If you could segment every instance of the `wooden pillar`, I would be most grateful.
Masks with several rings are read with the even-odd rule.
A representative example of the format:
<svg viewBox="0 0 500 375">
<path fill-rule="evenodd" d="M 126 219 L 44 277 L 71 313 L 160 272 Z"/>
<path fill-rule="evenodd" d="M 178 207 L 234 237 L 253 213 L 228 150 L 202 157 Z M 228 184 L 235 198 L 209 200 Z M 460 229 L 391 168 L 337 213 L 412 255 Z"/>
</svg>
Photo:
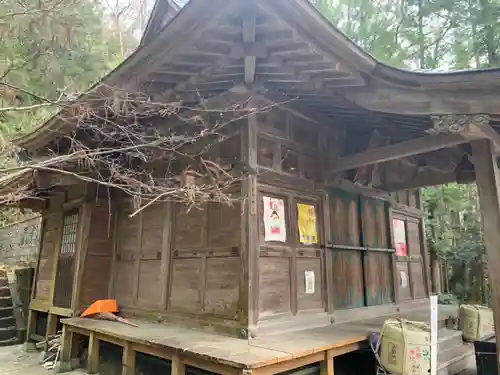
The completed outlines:
<svg viewBox="0 0 500 375">
<path fill-rule="evenodd" d="M 56 232 L 56 239 L 54 245 L 53 259 L 50 288 L 50 296 L 49 298 L 51 306 L 54 306 L 55 287 L 57 280 L 57 270 L 60 252 L 61 250 L 61 245 L 63 225 L 64 216 L 63 211 L 61 205 L 61 210 L 53 214 L 57 216 L 58 226 Z"/>
<path fill-rule="evenodd" d="M 32 340 L 30 336 L 36 332 L 37 312 L 37 311 L 30 309 L 29 309 L 27 321 L 27 323 L 26 342 L 31 342 Z M 34 298 L 30 299 L 33 300 L 33 299 Z"/>
<path fill-rule="evenodd" d="M 173 210 L 175 205 L 171 202 L 163 203 L 164 207 L 163 228 L 162 244 L 161 265 L 160 281 L 161 283 L 160 287 L 161 289 L 161 306 L 166 310 L 168 302 L 169 280 L 169 273 L 171 261 L 171 257 L 173 218 L 174 216 Z"/>
<path fill-rule="evenodd" d="M 333 263 L 332 244 L 330 236 L 331 228 L 330 205 L 330 200 L 328 194 L 324 194 L 322 202 L 324 223 L 323 234 L 325 246 L 324 261 L 324 270 L 326 278 L 326 285 L 324 289 L 326 294 L 325 298 L 327 305 L 327 312 L 331 317 L 331 321 L 335 321 L 334 308 L 334 286 Z"/>
<path fill-rule="evenodd" d="M 425 218 L 422 216 L 418 225 L 419 229 L 420 245 L 422 260 L 422 265 L 424 272 L 423 274 L 427 297 L 433 294 L 431 282 L 432 277 L 431 272 L 432 272 L 431 267 L 431 263 L 429 254 L 429 249 L 427 245 L 427 241 L 425 227 Z"/>
<path fill-rule="evenodd" d="M 184 375 L 185 373 L 185 366 L 180 360 L 179 355 L 178 357 L 177 355 L 172 358 L 171 370 L 171 374 L 174 375 Z"/>
<path fill-rule="evenodd" d="M 71 342 L 72 332 L 68 330 L 67 326 L 63 324 L 63 327 L 61 339 L 61 354 L 60 352 L 61 357 L 60 359 L 62 368 L 63 366 L 65 371 L 71 371 L 71 367 L 70 363 L 71 357 Z"/>
<path fill-rule="evenodd" d="M 78 358 L 78 348 L 79 340 L 78 342 L 79 335 L 73 332 L 65 325 L 63 325 L 61 340 L 60 371 L 63 372 L 71 371 L 73 368 L 72 364 L 72 360 Z"/>
<path fill-rule="evenodd" d="M 95 374 L 99 372 L 99 341 L 92 331 L 89 337 L 88 353 L 88 357 L 87 374 Z"/>
<path fill-rule="evenodd" d="M 40 228 L 39 243 L 38 248 L 36 268 L 35 266 L 30 296 L 30 303 L 35 299 L 39 268 L 40 264 L 40 260 L 43 248 L 43 240 L 46 223 L 43 213 Z M 37 312 L 29 308 L 28 313 L 27 325 L 26 336 L 26 340 L 25 340 L 27 344 L 32 341 L 31 336 L 33 334 L 36 332 Z M 33 345 L 26 345 L 25 348 L 28 351 L 33 349 Z"/>
<path fill-rule="evenodd" d="M 394 298 L 394 302 L 399 305 L 400 301 L 400 291 L 399 274 L 397 266 L 396 246 L 395 241 L 393 223 L 393 214 L 392 203 L 388 202 L 387 206 L 388 220 L 388 227 L 389 235 L 388 233 L 389 247 L 395 250 L 394 251 L 391 256 L 392 276 L 393 290 Z"/>
<path fill-rule="evenodd" d="M 79 221 L 80 221 L 77 234 L 77 241 L 75 245 L 74 270 L 74 275 L 72 291 L 71 307 L 74 311 L 79 308 L 80 296 L 80 292 L 84 271 L 85 261 L 86 261 L 91 218 L 93 206 L 89 203 L 83 203 L 79 210 Z"/>
<path fill-rule="evenodd" d="M 471 142 L 473 151 L 473 161 L 475 166 L 476 182 L 478 187 L 479 199 L 484 230 L 484 238 L 486 249 L 488 265 L 489 279 L 491 288 L 492 308 L 493 306 L 496 337 L 496 342 L 500 344 L 500 179 L 493 143 L 488 139 Z M 497 345 L 497 360 L 500 368 L 500 345 Z"/>
<path fill-rule="evenodd" d="M 329 356 L 326 353 L 325 358 L 325 359 L 322 363 L 321 361 L 320 371 L 320 375 L 334 375 L 334 358 Z"/>
<path fill-rule="evenodd" d="M 241 225 L 241 238 L 242 242 L 241 257 L 242 270 L 241 285 L 241 305 L 243 313 L 247 317 L 242 321 L 248 328 L 248 337 L 252 336 L 257 325 L 258 305 L 258 253 L 259 249 L 258 236 L 258 219 L 257 215 L 258 199 L 257 176 L 251 175 L 242 182 L 241 193 L 244 198 L 244 207 Z M 247 126 L 243 127 L 241 138 L 241 145 L 242 159 L 250 168 L 255 170 L 257 166 L 257 116 L 254 114 L 248 117 Z M 254 110 L 258 108 L 258 103 L 253 99 L 248 104 L 249 110 Z"/>
<path fill-rule="evenodd" d="M 442 277 L 441 272 L 442 266 L 441 268 L 440 262 L 436 254 L 431 254 L 431 273 L 432 287 L 432 291 L 434 294 L 438 294 L 442 293 L 442 281 L 441 283 Z"/>
<path fill-rule="evenodd" d="M 45 338 L 46 341 L 45 346 L 45 350 L 48 350 L 48 341 L 49 337 L 55 335 L 57 332 L 57 322 L 58 316 L 54 314 L 48 313 Z"/>
<path fill-rule="evenodd" d="M 131 344 L 128 342 L 124 345 L 123 349 L 122 364 L 122 375 L 135 375 L 136 363 L 136 353 L 132 348 Z"/>
</svg>

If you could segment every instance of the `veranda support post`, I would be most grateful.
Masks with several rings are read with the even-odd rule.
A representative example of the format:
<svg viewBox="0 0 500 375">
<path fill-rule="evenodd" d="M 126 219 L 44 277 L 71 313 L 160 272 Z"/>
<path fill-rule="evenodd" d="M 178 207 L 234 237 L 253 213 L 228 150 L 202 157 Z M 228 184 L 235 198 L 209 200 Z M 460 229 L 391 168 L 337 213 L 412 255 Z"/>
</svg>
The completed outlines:
<svg viewBox="0 0 500 375">
<path fill-rule="evenodd" d="M 490 282 L 492 295 L 492 306 L 494 315 L 496 342 L 500 344 L 500 179 L 495 150 L 492 141 L 487 139 L 471 142 L 473 150 L 473 161 L 474 163 L 480 203 L 482 219 L 484 228 L 484 238 L 486 249 Z M 500 371 L 500 345 L 497 345 L 497 359 Z"/>
</svg>

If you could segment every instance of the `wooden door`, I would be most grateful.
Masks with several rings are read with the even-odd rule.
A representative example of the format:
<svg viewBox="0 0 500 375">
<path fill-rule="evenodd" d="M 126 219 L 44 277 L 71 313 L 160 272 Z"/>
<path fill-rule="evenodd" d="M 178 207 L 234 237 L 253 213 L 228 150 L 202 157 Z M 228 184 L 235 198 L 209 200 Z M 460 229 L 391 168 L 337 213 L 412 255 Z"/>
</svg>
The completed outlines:
<svg viewBox="0 0 500 375">
<path fill-rule="evenodd" d="M 392 251 L 389 247 L 389 220 L 387 203 L 382 201 L 335 189 L 330 189 L 328 193 L 330 198 L 330 230 L 328 236 L 332 253 L 334 305 L 335 309 L 347 309 L 393 303 L 394 299 L 392 269 Z"/>
<path fill-rule="evenodd" d="M 74 265 L 78 226 L 79 217 L 79 213 L 78 209 L 65 212 L 63 219 L 63 225 L 60 246 L 57 263 L 54 293 L 54 306 L 65 308 L 71 308 L 74 274 Z"/>
<path fill-rule="evenodd" d="M 387 203 L 383 201 L 364 197 L 361 197 L 361 216 L 362 230 L 361 234 L 363 246 L 367 248 L 364 254 L 363 263 L 365 282 L 365 288 L 366 302 L 367 306 L 379 305 L 392 303 L 394 301 L 392 263 L 392 249 L 389 249 L 389 219 Z"/>
<path fill-rule="evenodd" d="M 421 227 L 422 223 L 421 218 L 399 211 L 394 211 L 392 223 L 394 231 L 396 249 L 397 271 L 397 277 L 399 284 L 399 295 L 400 301 L 415 299 L 425 298 L 427 294 L 425 283 L 423 253 L 425 250 L 421 236 Z"/>
</svg>

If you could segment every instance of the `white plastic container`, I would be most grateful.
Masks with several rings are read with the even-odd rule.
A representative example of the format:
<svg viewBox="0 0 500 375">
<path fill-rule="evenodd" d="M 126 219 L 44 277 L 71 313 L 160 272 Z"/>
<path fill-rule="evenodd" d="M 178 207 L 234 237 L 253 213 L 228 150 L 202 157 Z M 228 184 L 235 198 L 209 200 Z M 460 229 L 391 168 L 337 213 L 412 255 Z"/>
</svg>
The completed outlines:
<svg viewBox="0 0 500 375">
<path fill-rule="evenodd" d="M 461 305 L 459 308 L 459 315 L 460 329 L 463 333 L 464 340 L 469 341 L 473 341 L 480 340 L 481 338 L 494 332 L 494 323 L 492 310 L 487 307 L 479 305 Z"/>
<path fill-rule="evenodd" d="M 430 325 L 420 322 L 416 322 L 399 319 L 390 319 L 385 321 L 380 338 L 380 353 L 381 363 L 387 371 L 394 375 L 428 375 L 430 370 Z"/>
</svg>

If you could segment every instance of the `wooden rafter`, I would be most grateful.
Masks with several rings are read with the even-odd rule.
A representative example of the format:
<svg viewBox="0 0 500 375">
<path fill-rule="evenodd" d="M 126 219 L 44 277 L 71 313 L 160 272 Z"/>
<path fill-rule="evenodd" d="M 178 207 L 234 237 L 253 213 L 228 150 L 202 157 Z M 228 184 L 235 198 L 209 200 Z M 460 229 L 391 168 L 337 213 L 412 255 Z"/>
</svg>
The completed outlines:
<svg viewBox="0 0 500 375">
<path fill-rule="evenodd" d="M 186 90 L 190 86 L 198 84 L 202 80 L 210 75 L 211 72 L 223 66 L 233 59 L 227 56 L 222 56 L 224 57 L 219 58 L 215 64 L 209 65 L 204 68 L 198 73 L 193 75 L 188 79 L 178 84 L 174 88 L 167 90 L 164 94 L 163 92 L 162 98 L 166 100 L 172 96 L 175 92 L 182 91 Z"/>
<path fill-rule="evenodd" d="M 248 15 L 243 19 L 243 44 L 254 44 L 256 40 L 256 21 L 255 12 L 250 11 Z M 257 58 L 255 53 L 251 53 L 247 52 L 244 57 L 244 80 L 246 84 L 250 84 L 254 83 L 255 79 L 255 75 Z"/>
</svg>

